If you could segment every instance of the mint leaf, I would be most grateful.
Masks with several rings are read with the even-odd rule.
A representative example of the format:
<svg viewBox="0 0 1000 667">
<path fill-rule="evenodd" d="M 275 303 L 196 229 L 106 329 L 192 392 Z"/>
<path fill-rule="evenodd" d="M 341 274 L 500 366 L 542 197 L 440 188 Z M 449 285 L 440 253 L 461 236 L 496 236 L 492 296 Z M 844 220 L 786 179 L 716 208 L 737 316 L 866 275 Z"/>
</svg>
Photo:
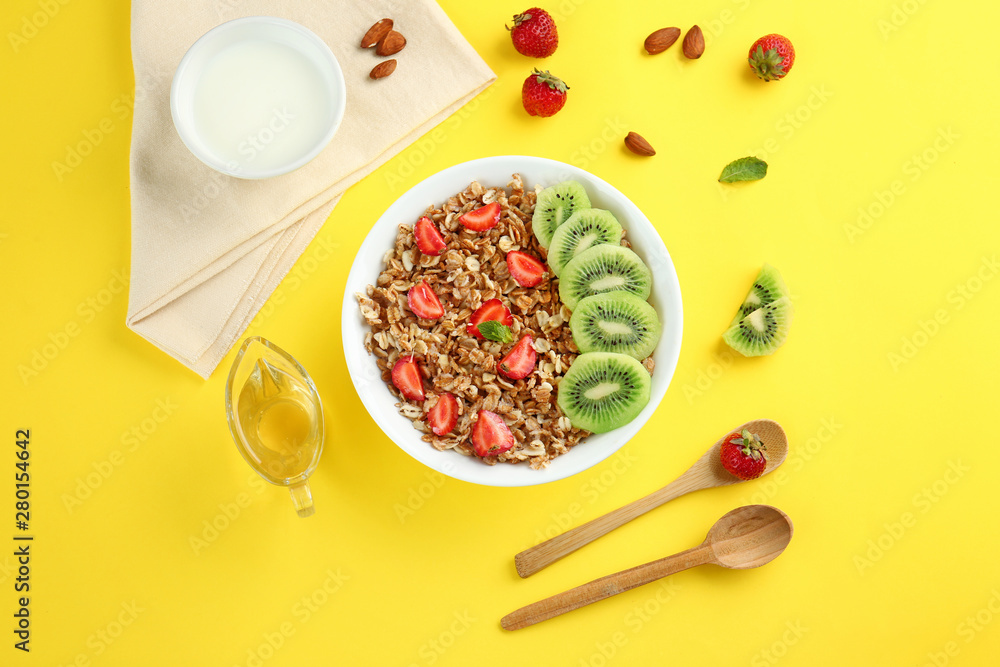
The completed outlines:
<svg viewBox="0 0 1000 667">
<path fill-rule="evenodd" d="M 477 327 L 483 337 L 489 340 L 501 343 L 510 343 L 514 341 L 514 337 L 511 328 L 497 321 L 490 320 L 477 325 Z"/>
<path fill-rule="evenodd" d="M 731 161 L 723 170 L 719 178 L 719 182 L 728 183 L 740 181 L 753 181 L 762 179 L 766 174 L 768 164 L 761 159 L 750 156 Z"/>
</svg>

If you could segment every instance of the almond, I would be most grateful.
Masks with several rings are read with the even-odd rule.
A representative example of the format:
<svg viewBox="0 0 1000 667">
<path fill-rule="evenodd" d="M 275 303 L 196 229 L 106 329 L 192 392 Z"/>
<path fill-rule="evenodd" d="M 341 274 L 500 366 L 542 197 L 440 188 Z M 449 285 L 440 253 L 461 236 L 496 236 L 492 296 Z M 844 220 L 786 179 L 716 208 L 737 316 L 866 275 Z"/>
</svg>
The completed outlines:
<svg viewBox="0 0 1000 667">
<path fill-rule="evenodd" d="M 644 49 L 651 55 L 655 55 L 664 51 L 675 43 L 680 36 L 680 29 L 676 27 L 668 27 L 656 31 L 649 35 L 644 42 Z"/>
<path fill-rule="evenodd" d="M 384 36 L 393 29 L 393 20 L 389 18 L 383 18 L 370 27 L 362 39 L 360 44 L 361 48 L 369 48 L 376 45 Z"/>
<path fill-rule="evenodd" d="M 381 62 L 372 69 L 369 75 L 371 79 L 375 80 L 387 77 L 388 76 L 393 73 L 396 68 L 397 62 L 395 59 L 390 59 Z"/>
<path fill-rule="evenodd" d="M 624 141 L 625 146 L 632 152 L 638 155 L 647 157 L 655 155 L 655 151 L 651 145 L 640 135 L 634 132 L 629 132 Z"/>
<path fill-rule="evenodd" d="M 378 43 L 376 47 L 376 53 L 380 56 L 389 56 L 397 53 L 405 47 L 406 43 L 405 37 L 400 33 L 391 29 Z"/>
<path fill-rule="evenodd" d="M 699 26 L 695 25 L 686 33 L 682 45 L 684 55 L 690 59 L 697 59 L 701 57 L 705 50 L 705 46 L 703 34 Z"/>
</svg>

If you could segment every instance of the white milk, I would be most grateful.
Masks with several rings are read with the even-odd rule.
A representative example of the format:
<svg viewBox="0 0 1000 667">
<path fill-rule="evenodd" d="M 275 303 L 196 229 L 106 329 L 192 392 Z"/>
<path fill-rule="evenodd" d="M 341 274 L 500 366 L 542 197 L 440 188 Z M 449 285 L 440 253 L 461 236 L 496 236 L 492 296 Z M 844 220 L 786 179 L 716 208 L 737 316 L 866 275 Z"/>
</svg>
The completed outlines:
<svg viewBox="0 0 1000 667">
<path fill-rule="evenodd" d="M 321 140 L 328 129 L 333 111 L 329 91 L 321 73 L 308 59 L 291 47 L 273 41 L 252 40 L 233 43 L 206 63 L 193 91 L 193 108 L 197 134 L 207 149 L 231 166 L 264 170 L 288 164 L 307 153 Z"/>
</svg>

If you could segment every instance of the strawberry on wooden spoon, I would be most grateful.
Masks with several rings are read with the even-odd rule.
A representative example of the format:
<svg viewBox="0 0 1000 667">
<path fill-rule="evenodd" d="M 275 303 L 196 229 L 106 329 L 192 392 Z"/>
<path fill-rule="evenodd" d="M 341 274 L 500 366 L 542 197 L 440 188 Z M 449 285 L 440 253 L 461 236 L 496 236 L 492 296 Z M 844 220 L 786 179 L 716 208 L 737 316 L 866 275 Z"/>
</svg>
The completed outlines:
<svg viewBox="0 0 1000 667">
<path fill-rule="evenodd" d="M 720 457 L 724 468 L 741 480 L 750 480 L 761 476 L 765 470 L 767 462 L 764 454 L 765 446 L 757 435 L 746 429 L 741 431 L 732 433 L 726 437 L 721 447 Z"/>
</svg>

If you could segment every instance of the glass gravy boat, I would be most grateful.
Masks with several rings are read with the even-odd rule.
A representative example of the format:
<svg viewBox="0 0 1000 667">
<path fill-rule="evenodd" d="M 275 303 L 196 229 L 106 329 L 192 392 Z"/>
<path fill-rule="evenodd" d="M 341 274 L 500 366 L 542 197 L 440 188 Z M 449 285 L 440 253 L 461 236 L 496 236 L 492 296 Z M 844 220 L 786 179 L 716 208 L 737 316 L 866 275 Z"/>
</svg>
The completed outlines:
<svg viewBox="0 0 1000 667">
<path fill-rule="evenodd" d="M 255 471 L 272 484 L 288 487 L 295 509 L 300 517 L 308 517 L 314 513 L 313 499 L 307 481 L 318 463 L 324 444 L 324 425 L 322 404 L 317 389 L 305 369 L 292 357 L 276 345 L 256 335 L 245 340 L 234 361 L 226 383 L 225 402 L 229 429 L 242 456 Z"/>
</svg>

